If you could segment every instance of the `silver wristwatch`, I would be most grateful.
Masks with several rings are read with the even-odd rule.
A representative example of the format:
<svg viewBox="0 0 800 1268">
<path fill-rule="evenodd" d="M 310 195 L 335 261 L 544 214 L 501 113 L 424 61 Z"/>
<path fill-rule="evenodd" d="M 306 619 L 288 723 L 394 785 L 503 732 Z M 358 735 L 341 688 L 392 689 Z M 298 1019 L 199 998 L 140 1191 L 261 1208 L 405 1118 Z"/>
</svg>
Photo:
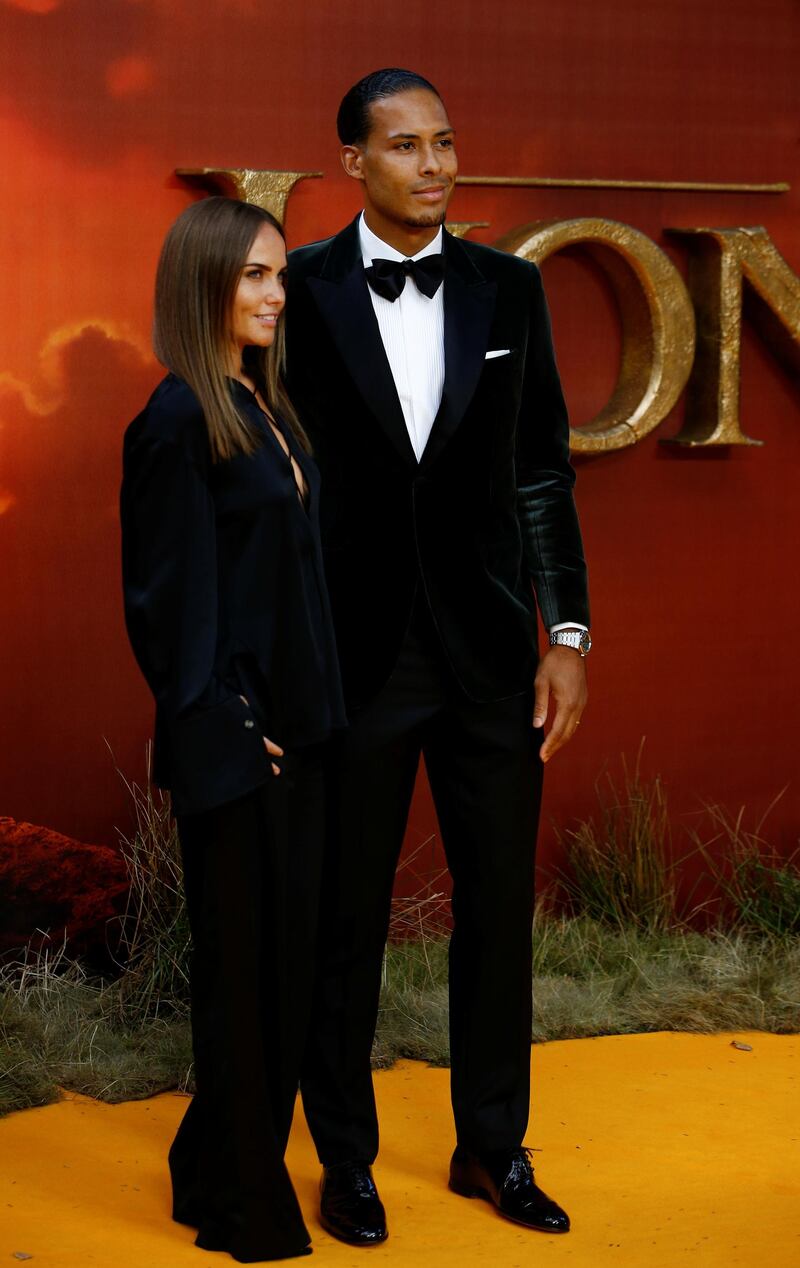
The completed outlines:
<svg viewBox="0 0 800 1268">
<path fill-rule="evenodd" d="M 549 641 L 551 646 L 561 645 L 571 647 L 578 651 L 581 657 L 585 657 L 592 648 L 592 638 L 587 630 L 558 630 L 549 634 Z"/>
</svg>

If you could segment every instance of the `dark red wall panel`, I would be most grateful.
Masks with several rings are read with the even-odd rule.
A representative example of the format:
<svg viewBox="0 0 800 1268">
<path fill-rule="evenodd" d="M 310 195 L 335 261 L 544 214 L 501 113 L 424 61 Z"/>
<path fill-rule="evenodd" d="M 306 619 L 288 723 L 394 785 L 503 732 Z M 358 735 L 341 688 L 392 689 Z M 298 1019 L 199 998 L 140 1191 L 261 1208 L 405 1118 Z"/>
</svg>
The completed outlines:
<svg viewBox="0 0 800 1268">
<path fill-rule="evenodd" d="M 163 231 L 194 195 L 172 175 L 175 167 L 200 165 L 325 171 L 324 180 L 300 184 L 289 205 L 287 228 L 292 245 L 333 232 L 356 212 L 359 192 L 339 171 L 333 122 L 339 97 L 352 80 L 380 64 L 410 65 L 438 83 L 457 129 L 462 172 L 468 174 L 791 183 L 791 193 L 769 196 L 585 190 L 459 189 L 451 218 L 491 222 L 474 236 L 488 242 L 533 219 L 603 216 L 631 224 L 656 240 L 684 270 L 683 249 L 663 236 L 667 226 L 764 224 L 792 268 L 800 273 L 798 123 L 800 18 L 795 0 L 638 3 L 634 0 L 556 5 L 531 0 L 408 2 L 394 10 L 355 0 L 275 6 L 243 0 L 185 3 L 162 0 L 7 0 L 0 8 L 0 138 L 4 178 L 0 194 L 0 567 L 2 579 L 0 718 L 3 731 L 0 812 L 99 842 L 125 822 L 127 803 L 105 740 L 128 777 L 140 775 L 151 707 L 124 639 L 119 598 L 116 503 L 121 433 L 159 375 L 147 349 L 152 275 Z M 788 790 L 770 818 L 772 834 L 787 843 L 797 838 L 797 580 L 800 386 L 748 328 L 742 361 L 742 420 L 764 448 L 685 454 L 659 444 L 679 429 L 682 403 L 657 431 L 631 450 L 578 460 L 578 495 L 592 571 L 596 647 L 591 660 L 592 705 L 577 739 L 548 769 L 546 814 L 564 822 L 591 809 L 595 775 L 646 737 L 646 767 L 665 776 L 676 817 L 694 810 L 702 797 L 760 812 L 785 784 Z M 559 358 L 574 422 L 587 421 L 609 395 L 620 357 L 620 336 L 613 298 L 600 274 L 572 251 L 545 264 Z M 436 830 L 424 787 L 414 808 L 412 845 Z M 553 857 L 548 829 L 542 855 Z"/>
</svg>

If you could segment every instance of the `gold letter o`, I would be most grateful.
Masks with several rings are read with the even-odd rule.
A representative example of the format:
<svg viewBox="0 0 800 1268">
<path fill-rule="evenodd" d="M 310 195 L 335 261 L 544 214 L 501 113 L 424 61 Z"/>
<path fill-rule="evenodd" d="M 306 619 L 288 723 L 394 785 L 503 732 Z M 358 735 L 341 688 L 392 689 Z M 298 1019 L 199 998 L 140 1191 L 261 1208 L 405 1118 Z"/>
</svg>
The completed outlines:
<svg viewBox="0 0 800 1268">
<path fill-rule="evenodd" d="M 617 383 L 608 404 L 588 423 L 570 431 L 572 450 L 586 452 L 606 452 L 637 443 L 663 420 L 675 404 L 688 379 L 695 351 L 695 320 L 690 298 L 680 275 L 666 254 L 649 237 L 625 224 L 600 218 L 583 218 L 564 221 L 538 221 L 506 234 L 496 246 L 539 264 L 553 253 L 568 246 L 580 246 L 590 254 L 610 279 L 618 304 L 622 327 L 622 359 Z"/>
</svg>

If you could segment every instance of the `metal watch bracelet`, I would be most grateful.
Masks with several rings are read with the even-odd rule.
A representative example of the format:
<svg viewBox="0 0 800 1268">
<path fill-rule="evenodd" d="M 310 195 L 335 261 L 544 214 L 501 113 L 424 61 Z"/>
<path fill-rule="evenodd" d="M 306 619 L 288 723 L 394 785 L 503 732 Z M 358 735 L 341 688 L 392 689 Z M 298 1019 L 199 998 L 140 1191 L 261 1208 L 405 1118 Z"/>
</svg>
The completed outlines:
<svg viewBox="0 0 800 1268">
<path fill-rule="evenodd" d="M 585 657 L 589 652 L 592 646 L 592 638 L 587 630 L 560 630 L 549 634 L 549 641 L 551 646 L 561 645 L 571 647 L 578 651 L 581 657 Z"/>
</svg>

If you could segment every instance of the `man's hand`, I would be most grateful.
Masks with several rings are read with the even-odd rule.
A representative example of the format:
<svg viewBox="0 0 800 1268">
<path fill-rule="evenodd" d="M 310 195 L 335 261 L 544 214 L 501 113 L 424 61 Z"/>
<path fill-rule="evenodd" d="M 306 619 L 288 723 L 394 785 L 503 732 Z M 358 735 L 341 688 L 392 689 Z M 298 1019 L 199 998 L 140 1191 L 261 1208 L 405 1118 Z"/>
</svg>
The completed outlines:
<svg viewBox="0 0 800 1268">
<path fill-rule="evenodd" d="M 574 648 L 559 645 L 550 647 L 540 662 L 535 681 L 535 698 L 533 724 L 535 728 L 544 727 L 552 699 L 555 705 L 555 714 L 549 731 L 541 749 L 542 762 L 547 762 L 574 734 L 586 704 L 588 693 L 584 658 Z"/>
</svg>

